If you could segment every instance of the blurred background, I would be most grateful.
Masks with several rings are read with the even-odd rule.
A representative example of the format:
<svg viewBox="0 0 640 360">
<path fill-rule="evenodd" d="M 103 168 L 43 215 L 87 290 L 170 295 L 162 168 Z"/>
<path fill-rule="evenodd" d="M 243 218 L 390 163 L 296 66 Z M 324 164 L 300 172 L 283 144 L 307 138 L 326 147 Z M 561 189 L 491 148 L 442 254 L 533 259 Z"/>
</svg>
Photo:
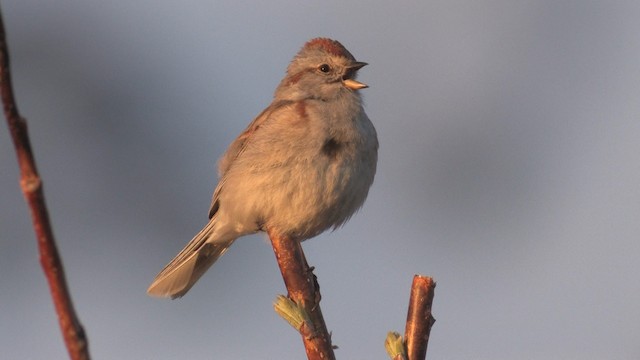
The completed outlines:
<svg viewBox="0 0 640 360">
<path fill-rule="evenodd" d="M 436 319 L 427 356 L 432 359 L 640 359 L 640 100 L 640 2 L 634 1 L 350 1 L 274 1 L 267 3 L 230 1 L 2 1 L 19 109 L 26 117 L 55 232 L 76 308 L 87 332 L 93 359 L 301 359 L 305 356 L 298 334 L 271 310 L 275 295 L 286 292 L 268 240 L 261 234 L 239 240 L 186 297 L 175 301 L 150 298 L 144 292 L 155 275 L 207 221 L 207 212 L 216 182 L 216 161 L 239 132 L 267 105 L 290 60 L 307 39 L 323 35 L 340 40 L 359 60 L 371 63 L 360 72 L 367 112 L 377 128 L 381 145 L 377 178 L 364 207 L 344 228 L 308 241 L 303 245 L 322 288 L 322 308 L 340 359 L 386 359 L 383 342 L 388 331 L 403 331 L 413 273 L 430 274 L 438 283 L 433 309 Z M 46 282 L 40 267 L 29 214 L 18 185 L 19 173 L 6 125 L 0 128 L 0 346 L 6 359 L 67 359 Z"/>
</svg>

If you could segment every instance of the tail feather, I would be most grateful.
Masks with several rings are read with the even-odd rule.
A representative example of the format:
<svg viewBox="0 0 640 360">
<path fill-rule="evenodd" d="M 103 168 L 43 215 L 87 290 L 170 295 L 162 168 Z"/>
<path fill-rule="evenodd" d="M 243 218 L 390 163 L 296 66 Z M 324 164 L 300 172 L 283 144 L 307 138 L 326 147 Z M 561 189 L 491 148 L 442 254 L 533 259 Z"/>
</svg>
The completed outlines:
<svg viewBox="0 0 640 360">
<path fill-rule="evenodd" d="M 146 292 L 152 296 L 178 298 L 183 296 L 218 258 L 223 255 L 231 245 L 235 239 L 209 241 L 214 231 L 214 221 L 210 221 L 186 246 L 156 277 Z"/>
</svg>

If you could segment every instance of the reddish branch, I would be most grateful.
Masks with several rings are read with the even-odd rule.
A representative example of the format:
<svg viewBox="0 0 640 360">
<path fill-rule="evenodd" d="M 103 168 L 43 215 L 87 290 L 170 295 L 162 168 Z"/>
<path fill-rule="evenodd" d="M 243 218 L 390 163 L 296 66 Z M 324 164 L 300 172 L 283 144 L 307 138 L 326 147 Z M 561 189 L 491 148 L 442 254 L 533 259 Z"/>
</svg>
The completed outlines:
<svg viewBox="0 0 640 360">
<path fill-rule="evenodd" d="M 431 313 L 434 291 L 436 285 L 432 278 L 427 276 L 415 275 L 413 281 L 407 318 L 405 332 L 405 338 L 407 350 L 408 360 L 425 360 L 430 332 L 435 320 Z"/>
<path fill-rule="evenodd" d="M 30 144 L 25 120 L 19 115 L 13 92 L 10 74 L 8 50 L 2 16 L 0 11 L 0 89 L 5 114 L 15 147 L 21 174 L 20 185 L 30 209 L 38 244 L 40 256 L 40 262 L 48 282 L 61 329 L 70 357 L 74 360 L 89 359 L 88 346 L 84 331 L 75 313 L 66 283 L 62 264 L 54 240 L 43 193 L 42 182 L 38 174 Z"/>
<path fill-rule="evenodd" d="M 335 360 L 331 339 L 323 318 L 319 304 L 320 294 L 316 278 L 306 261 L 300 242 L 285 236 L 268 231 L 276 258 L 282 274 L 288 293 L 289 298 L 304 308 L 312 322 L 313 334 L 309 335 L 306 331 L 301 331 L 303 343 L 309 360 Z"/>
</svg>

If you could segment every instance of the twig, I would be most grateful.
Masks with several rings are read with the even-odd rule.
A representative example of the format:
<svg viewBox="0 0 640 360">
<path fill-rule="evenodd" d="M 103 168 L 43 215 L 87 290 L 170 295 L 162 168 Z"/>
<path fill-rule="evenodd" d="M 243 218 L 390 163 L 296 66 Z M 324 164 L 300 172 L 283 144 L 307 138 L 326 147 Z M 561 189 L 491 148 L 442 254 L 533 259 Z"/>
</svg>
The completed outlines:
<svg viewBox="0 0 640 360">
<path fill-rule="evenodd" d="M 432 278 L 427 276 L 415 275 L 413 280 L 405 331 L 405 338 L 408 356 L 408 360 L 425 360 L 430 332 L 435 320 L 431 313 L 434 291 L 436 285 Z"/>
<path fill-rule="evenodd" d="M 55 243 L 45 203 L 41 180 L 38 174 L 30 144 L 25 119 L 21 117 L 18 111 L 13 92 L 10 74 L 8 51 L 2 15 L 0 9 L 0 89 L 5 115 L 13 140 L 21 173 L 20 185 L 30 209 L 39 249 L 41 265 L 49 284 L 51 294 L 58 317 L 60 327 L 71 359 L 76 360 L 82 360 L 89 359 L 88 345 L 84 331 L 75 313 L 66 283 L 62 264 Z"/>
<path fill-rule="evenodd" d="M 306 261 L 300 242 L 270 230 L 268 232 L 288 293 L 288 297 L 301 308 L 305 315 L 313 324 L 302 324 L 299 328 L 307 355 L 309 360 L 335 360 L 330 334 L 327 330 L 319 305 L 320 297 L 319 287 L 315 276 Z"/>
</svg>

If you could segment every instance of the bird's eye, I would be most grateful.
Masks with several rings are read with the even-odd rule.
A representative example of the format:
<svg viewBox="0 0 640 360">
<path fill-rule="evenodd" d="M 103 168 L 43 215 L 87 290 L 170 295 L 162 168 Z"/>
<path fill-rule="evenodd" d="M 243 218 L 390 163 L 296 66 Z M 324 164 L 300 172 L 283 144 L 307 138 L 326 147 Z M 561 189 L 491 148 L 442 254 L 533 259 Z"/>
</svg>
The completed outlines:
<svg viewBox="0 0 640 360">
<path fill-rule="evenodd" d="M 326 73 L 330 72 L 331 68 L 328 64 L 323 64 L 318 67 L 318 68 L 321 72 Z"/>
</svg>

